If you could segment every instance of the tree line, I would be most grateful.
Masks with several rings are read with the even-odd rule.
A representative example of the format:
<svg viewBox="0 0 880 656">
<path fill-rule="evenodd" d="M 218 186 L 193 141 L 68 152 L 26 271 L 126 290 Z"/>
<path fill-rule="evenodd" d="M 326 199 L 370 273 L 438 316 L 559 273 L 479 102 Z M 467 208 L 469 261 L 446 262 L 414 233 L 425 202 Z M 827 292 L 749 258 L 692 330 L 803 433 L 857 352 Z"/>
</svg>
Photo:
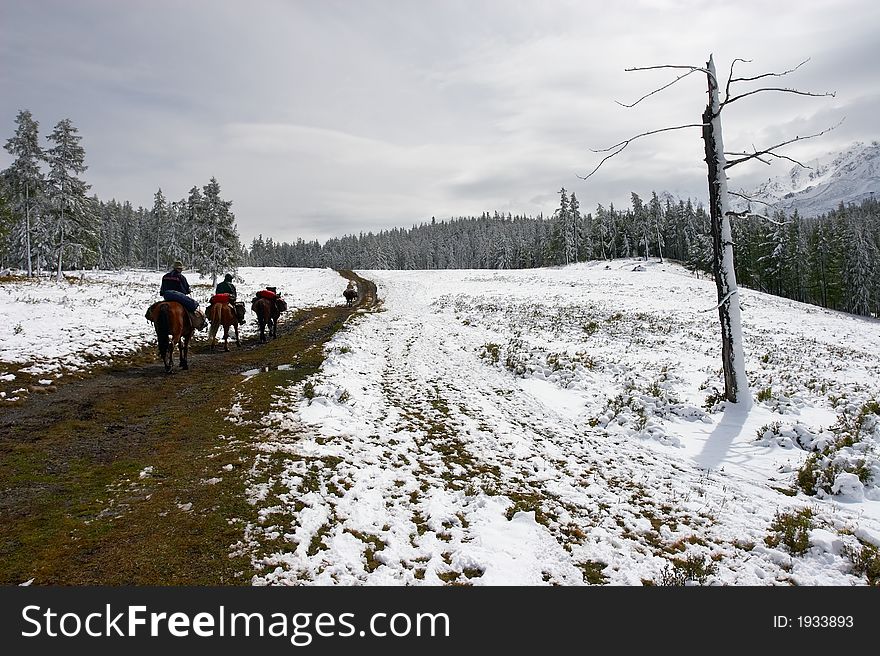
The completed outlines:
<svg viewBox="0 0 880 656">
<path fill-rule="evenodd" d="M 712 248 L 709 217 L 701 203 L 653 193 L 647 202 L 632 192 L 630 208 L 620 209 L 598 205 L 596 212 L 581 213 L 576 195 L 560 189 L 560 205 L 549 218 L 495 213 L 439 221 L 435 219 L 409 228 L 399 228 L 329 239 L 323 245 L 316 241 L 279 242 L 262 236 L 254 239 L 244 255 L 246 265 L 256 266 L 322 267 L 360 269 L 434 269 L 457 268 L 494 269 L 545 267 L 594 260 L 622 258 L 669 259 L 682 263 L 693 271 L 712 273 Z M 855 314 L 880 316 L 880 203 L 868 199 L 860 204 L 845 206 L 815 219 L 777 213 L 771 217 L 745 216 L 733 220 L 735 267 L 741 284 L 760 291 Z"/>
<path fill-rule="evenodd" d="M 113 269 L 136 267 L 163 269 L 176 260 L 213 279 L 234 267 L 243 256 L 230 201 L 222 199 L 219 182 L 213 177 L 202 187 L 193 186 L 186 198 L 169 202 L 160 188 L 155 194 L 152 208 L 134 207 L 127 201 L 102 201 L 95 195 L 88 196 L 90 185 L 81 177 L 87 169 L 81 137 L 70 119 L 60 120 L 48 137 L 48 148 L 40 144 L 39 124 L 26 109 L 17 114 L 15 134 L 5 143 L 5 148 L 14 158 L 12 164 L 0 173 L 0 268 L 24 270 L 30 276 L 52 269 L 60 280 L 63 270 L 92 268 Z"/>
<path fill-rule="evenodd" d="M 245 249 L 240 243 L 230 202 L 222 198 L 216 178 L 200 188 L 193 185 L 187 197 L 170 202 L 159 188 L 151 208 L 133 207 L 129 201 L 103 201 L 88 195 L 89 185 L 80 177 L 87 169 L 79 135 L 69 119 L 61 120 L 49 136 L 46 150 L 39 143 L 38 124 L 27 110 L 18 113 L 16 134 L 4 146 L 15 159 L 0 175 L 0 268 L 35 272 L 81 268 L 164 268 L 177 259 L 213 280 L 238 265 L 408 270 L 458 268 L 491 269 L 531 268 L 619 258 L 666 258 L 683 263 L 693 271 L 712 272 L 712 247 L 709 217 L 701 203 L 652 193 L 647 202 L 633 192 L 629 208 L 598 205 L 595 212 L 582 212 L 576 194 L 560 189 L 558 208 L 549 216 L 512 215 L 497 212 L 421 223 L 417 225 L 318 241 L 281 242 L 259 236 Z M 741 285 L 765 292 L 856 314 L 880 316 L 880 202 L 868 199 L 860 204 L 845 206 L 817 218 L 783 215 L 737 217 L 733 222 L 735 268 Z"/>
</svg>

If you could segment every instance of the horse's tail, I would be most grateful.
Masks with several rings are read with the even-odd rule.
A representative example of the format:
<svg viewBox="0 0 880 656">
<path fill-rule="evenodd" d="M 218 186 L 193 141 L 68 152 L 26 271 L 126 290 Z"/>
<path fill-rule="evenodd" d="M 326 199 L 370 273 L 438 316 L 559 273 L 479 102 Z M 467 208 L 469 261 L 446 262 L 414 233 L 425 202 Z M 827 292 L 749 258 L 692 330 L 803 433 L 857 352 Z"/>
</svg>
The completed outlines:
<svg viewBox="0 0 880 656">
<path fill-rule="evenodd" d="M 160 305 L 155 323 L 158 341 L 160 356 L 164 358 L 169 346 L 169 335 L 171 332 L 170 311 L 167 303 Z"/>
</svg>

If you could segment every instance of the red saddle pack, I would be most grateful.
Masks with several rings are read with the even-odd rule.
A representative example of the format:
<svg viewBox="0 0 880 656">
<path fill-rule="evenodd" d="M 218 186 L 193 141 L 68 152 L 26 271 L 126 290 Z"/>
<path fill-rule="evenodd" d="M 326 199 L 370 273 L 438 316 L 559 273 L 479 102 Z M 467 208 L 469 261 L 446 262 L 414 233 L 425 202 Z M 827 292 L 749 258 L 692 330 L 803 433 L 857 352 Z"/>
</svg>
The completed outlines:
<svg viewBox="0 0 880 656">
<path fill-rule="evenodd" d="M 259 297 L 265 298 L 273 301 L 277 298 L 277 294 L 269 290 L 264 289 L 257 292 L 256 295 Z"/>
<path fill-rule="evenodd" d="M 230 303 L 231 299 L 231 295 L 227 293 L 218 293 L 220 294 L 215 294 L 209 299 L 209 304 L 226 304 Z"/>
</svg>

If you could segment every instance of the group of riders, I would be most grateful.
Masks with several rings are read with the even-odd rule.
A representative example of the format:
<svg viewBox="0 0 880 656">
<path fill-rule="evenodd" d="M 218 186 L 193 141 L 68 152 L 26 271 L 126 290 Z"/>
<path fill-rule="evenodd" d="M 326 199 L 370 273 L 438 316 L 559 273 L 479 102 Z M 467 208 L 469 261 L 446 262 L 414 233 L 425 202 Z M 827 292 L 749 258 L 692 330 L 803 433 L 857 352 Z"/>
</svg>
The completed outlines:
<svg viewBox="0 0 880 656">
<path fill-rule="evenodd" d="M 189 314 L 195 329 L 201 329 L 205 327 L 205 315 L 199 311 L 197 302 L 191 296 L 191 288 L 186 278 L 183 274 L 183 265 L 181 261 L 175 261 L 170 271 L 163 275 L 159 293 L 164 300 L 177 302 L 184 306 Z M 208 304 L 207 316 L 211 316 L 211 307 L 216 303 L 228 303 L 234 310 L 238 324 L 243 324 L 245 320 L 245 304 L 237 300 L 237 292 L 231 273 L 227 273 L 224 278 L 216 287 L 215 292 Z M 259 291 L 252 302 L 256 302 L 260 297 L 268 298 L 274 302 L 276 310 L 286 309 L 286 304 L 277 292 L 277 288 L 273 286 L 268 286 L 263 290 Z M 350 280 L 343 294 L 348 306 L 353 305 L 358 296 L 357 286 Z"/>
</svg>

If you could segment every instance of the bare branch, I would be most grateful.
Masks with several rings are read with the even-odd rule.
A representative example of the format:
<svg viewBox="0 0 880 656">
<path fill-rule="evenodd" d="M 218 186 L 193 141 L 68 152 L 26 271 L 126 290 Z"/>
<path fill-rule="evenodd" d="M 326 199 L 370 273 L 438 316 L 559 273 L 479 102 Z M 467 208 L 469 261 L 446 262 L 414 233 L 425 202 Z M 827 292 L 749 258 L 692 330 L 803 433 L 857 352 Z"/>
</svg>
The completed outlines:
<svg viewBox="0 0 880 656">
<path fill-rule="evenodd" d="M 728 216 L 736 218 L 752 217 L 762 219 L 770 223 L 781 226 L 787 225 L 792 222 L 787 221 L 785 222 L 779 222 L 774 220 L 763 214 L 755 213 L 750 210 L 745 210 L 740 212 L 730 211 L 724 213 Z"/>
<path fill-rule="evenodd" d="M 734 66 L 738 61 L 746 63 L 751 63 L 751 60 L 748 60 L 739 58 L 735 58 L 731 63 L 729 76 L 727 84 L 725 90 L 725 102 L 730 95 L 729 91 L 731 83 L 733 80 L 733 70 Z"/>
<path fill-rule="evenodd" d="M 817 97 L 836 97 L 836 92 L 831 92 L 819 93 L 809 92 L 786 88 L 776 88 L 770 87 L 768 88 L 761 88 L 744 93 L 725 100 L 721 105 L 722 108 L 730 103 L 748 96 L 763 92 L 772 91 L 784 93 L 789 93 L 806 96 Z"/>
<path fill-rule="evenodd" d="M 693 67 L 690 71 L 679 76 L 674 80 L 663 86 L 652 91 L 630 104 L 623 103 L 619 101 L 614 101 L 618 104 L 624 107 L 631 108 L 638 104 L 647 98 L 657 93 L 670 87 L 682 79 L 699 70 Z M 625 69 L 629 71 L 634 70 L 642 70 L 640 69 Z"/>
<path fill-rule="evenodd" d="M 760 203 L 765 205 L 768 207 L 772 207 L 772 205 L 765 201 L 751 197 L 741 193 L 736 192 L 728 191 L 728 194 L 734 196 L 744 199 L 750 202 Z"/>
<path fill-rule="evenodd" d="M 627 72 L 663 69 L 684 69 L 692 71 L 690 72 L 700 71 L 709 74 L 708 69 L 691 65 L 655 65 L 657 66 L 640 67 L 636 67 L 624 69 Z"/>
<path fill-rule="evenodd" d="M 746 152 L 739 153 L 735 152 L 729 152 L 725 151 L 724 154 L 726 156 L 745 156 L 750 154 Z M 765 160 L 760 157 L 755 157 L 760 161 L 770 166 L 771 162 Z"/>
<path fill-rule="evenodd" d="M 781 77 L 794 72 L 802 66 L 810 61 L 809 57 L 793 68 L 781 73 L 765 73 L 757 76 L 746 78 L 737 78 L 729 80 L 732 82 L 749 81 L 753 81 L 767 77 Z M 732 65 L 731 67 L 731 77 L 732 75 Z M 739 60 L 743 62 L 748 60 Z"/>
<path fill-rule="evenodd" d="M 782 226 L 790 224 L 792 221 L 777 221 L 763 214 L 756 213 L 751 211 L 750 205 L 749 208 L 741 212 L 731 211 L 726 212 L 726 215 L 736 218 L 751 217 L 762 219 L 775 225 Z M 773 209 L 773 205 L 765 201 L 751 197 L 741 193 L 728 191 L 728 195 L 734 196 L 745 199 L 750 203 L 754 202 L 762 204 Z"/>
<path fill-rule="evenodd" d="M 738 290 L 734 289 L 727 294 L 715 307 L 709 308 L 705 310 L 701 310 L 701 312 L 710 312 L 719 308 L 723 305 L 735 294 L 737 294 Z"/>
<path fill-rule="evenodd" d="M 763 155 L 779 156 L 771 152 L 783 146 L 799 141 L 814 138 L 822 135 L 840 126 L 844 119 L 842 119 L 839 123 L 818 133 L 802 137 L 798 136 L 792 139 L 780 143 L 761 151 L 757 151 L 751 155 L 747 155 L 727 163 L 724 168 L 725 170 L 732 167 Z"/>
<path fill-rule="evenodd" d="M 613 151 L 602 159 L 591 172 L 584 176 L 576 176 L 584 181 L 595 174 L 604 163 L 621 152 L 632 142 L 640 138 L 663 132 L 695 127 L 704 128 L 705 124 L 688 124 L 685 125 L 663 128 L 642 133 L 603 149 L 590 149 L 591 152 L 598 153 Z"/>
</svg>

